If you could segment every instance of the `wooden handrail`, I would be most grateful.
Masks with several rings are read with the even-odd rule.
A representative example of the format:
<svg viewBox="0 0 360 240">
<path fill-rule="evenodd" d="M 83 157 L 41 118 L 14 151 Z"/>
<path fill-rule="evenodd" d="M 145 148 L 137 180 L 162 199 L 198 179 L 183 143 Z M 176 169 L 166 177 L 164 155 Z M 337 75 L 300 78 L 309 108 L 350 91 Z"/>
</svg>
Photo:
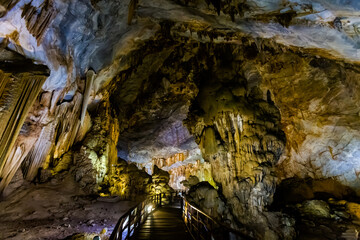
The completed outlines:
<svg viewBox="0 0 360 240">
<path fill-rule="evenodd" d="M 196 207 L 192 205 L 181 195 L 181 203 L 182 215 L 184 222 L 193 238 L 197 240 L 255 240 L 254 238 L 245 233 L 229 227 L 221 223 L 220 223 L 210 216 Z M 151 212 L 163 204 L 162 197 L 169 197 L 171 203 L 174 197 L 179 197 L 179 192 L 177 192 L 168 196 L 161 194 L 154 195 L 149 197 L 137 205 L 128 210 L 125 214 L 120 217 L 109 239 L 112 240 L 128 240 L 143 223 Z"/>
<path fill-rule="evenodd" d="M 151 212 L 162 205 L 162 197 L 166 196 L 162 194 L 155 194 L 157 195 L 150 196 L 143 201 L 137 205 L 128 210 L 126 213 L 121 216 L 116 225 L 109 239 L 112 240 L 126 240 L 130 238 L 146 219 Z"/>
<path fill-rule="evenodd" d="M 147 197 L 146 199 L 137 205 L 128 210 L 126 213 L 121 216 L 116 225 L 109 239 L 112 240 L 128 240 L 139 228 L 144 222 L 147 218 L 149 214 L 157 208 L 162 206 L 165 203 L 161 200 L 164 198 L 168 198 L 172 203 L 174 198 L 179 196 L 180 191 L 176 191 L 176 192 L 170 195 L 166 195 L 163 193 L 158 194 Z"/>
<path fill-rule="evenodd" d="M 182 216 L 185 223 L 190 233 L 194 239 L 199 240 L 215 240 L 219 239 L 224 240 L 256 240 L 252 237 L 251 237 L 244 233 L 220 223 L 196 207 L 192 205 L 183 197 L 181 206 L 182 208 Z"/>
</svg>

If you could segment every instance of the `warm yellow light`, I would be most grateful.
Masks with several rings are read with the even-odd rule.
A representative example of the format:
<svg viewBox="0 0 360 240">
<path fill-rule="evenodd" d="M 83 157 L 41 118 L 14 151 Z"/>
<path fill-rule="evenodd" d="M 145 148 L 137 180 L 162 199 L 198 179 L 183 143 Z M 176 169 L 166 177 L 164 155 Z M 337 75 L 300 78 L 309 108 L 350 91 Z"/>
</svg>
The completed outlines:
<svg viewBox="0 0 360 240">
<path fill-rule="evenodd" d="M 148 205 L 146 208 L 146 211 L 149 213 L 153 211 L 154 207 L 152 205 Z"/>
</svg>

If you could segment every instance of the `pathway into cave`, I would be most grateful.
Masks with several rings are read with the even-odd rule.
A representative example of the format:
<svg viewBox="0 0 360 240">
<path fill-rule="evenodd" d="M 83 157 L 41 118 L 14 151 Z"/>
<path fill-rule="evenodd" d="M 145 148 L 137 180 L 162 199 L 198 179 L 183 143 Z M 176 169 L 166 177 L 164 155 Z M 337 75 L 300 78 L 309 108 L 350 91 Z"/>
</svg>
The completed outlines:
<svg viewBox="0 0 360 240">
<path fill-rule="evenodd" d="M 169 205 L 160 208 L 153 212 L 147 219 L 141 227 L 135 234 L 131 239 L 132 240 L 150 239 L 165 240 L 171 239 L 176 240 L 190 240 L 192 239 L 181 216 L 181 208 L 174 205 Z"/>
</svg>

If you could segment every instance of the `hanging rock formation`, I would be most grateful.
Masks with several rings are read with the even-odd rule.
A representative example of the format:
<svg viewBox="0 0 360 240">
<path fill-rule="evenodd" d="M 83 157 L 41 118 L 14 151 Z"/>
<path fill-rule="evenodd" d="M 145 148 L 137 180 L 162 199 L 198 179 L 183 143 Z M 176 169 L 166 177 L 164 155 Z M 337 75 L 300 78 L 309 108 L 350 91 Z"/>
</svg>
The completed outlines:
<svg viewBox="0 0 360 240">
<path fill-rule="evenodd" d="M 18 138 L 19 134 L 27 116 L 40 90 L 48 75 L 47 67 L 34 65 L 31 61 L 23 58 L 17 54 L 1 48 L 1 54 L 5 57 L 1 59 L 0 76 L 0 105 L 1 109 L 0 116 L 0 163 L 0 193 L 8 185 L 24 158 L 28 153 L 26 146 L 26 137 Z"/>
</svg>

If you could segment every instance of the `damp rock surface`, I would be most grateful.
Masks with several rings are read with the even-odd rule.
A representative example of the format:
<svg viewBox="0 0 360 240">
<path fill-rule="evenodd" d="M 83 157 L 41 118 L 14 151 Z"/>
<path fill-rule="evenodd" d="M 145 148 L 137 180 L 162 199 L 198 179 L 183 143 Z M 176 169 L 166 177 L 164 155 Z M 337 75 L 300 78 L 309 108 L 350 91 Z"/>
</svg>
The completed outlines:
<svg viewBox="0 0 360 240">
<path fill-rule="evenodd" d="M 12 193 L 0 202 L 0 239 L 7 239 L 72 239 L 71 236 L 79 235 L 88 237 L 83 239 L 89 239 L 101 233 L 102 239 L 107 239 L 110 235 L 118 220 L 128 209 L 136 205 L 136 202 L 126 201 L 121 201 L 111 202 L 88 195 L 80 189 L 78 185 L 70 175 L 57 183 L 46 183 L 35 185 L 23 186 L 18 189 L 16 193 Z M 107 228 L 107 232 L 102 232 L 103 228 Z"/>
</svg>

